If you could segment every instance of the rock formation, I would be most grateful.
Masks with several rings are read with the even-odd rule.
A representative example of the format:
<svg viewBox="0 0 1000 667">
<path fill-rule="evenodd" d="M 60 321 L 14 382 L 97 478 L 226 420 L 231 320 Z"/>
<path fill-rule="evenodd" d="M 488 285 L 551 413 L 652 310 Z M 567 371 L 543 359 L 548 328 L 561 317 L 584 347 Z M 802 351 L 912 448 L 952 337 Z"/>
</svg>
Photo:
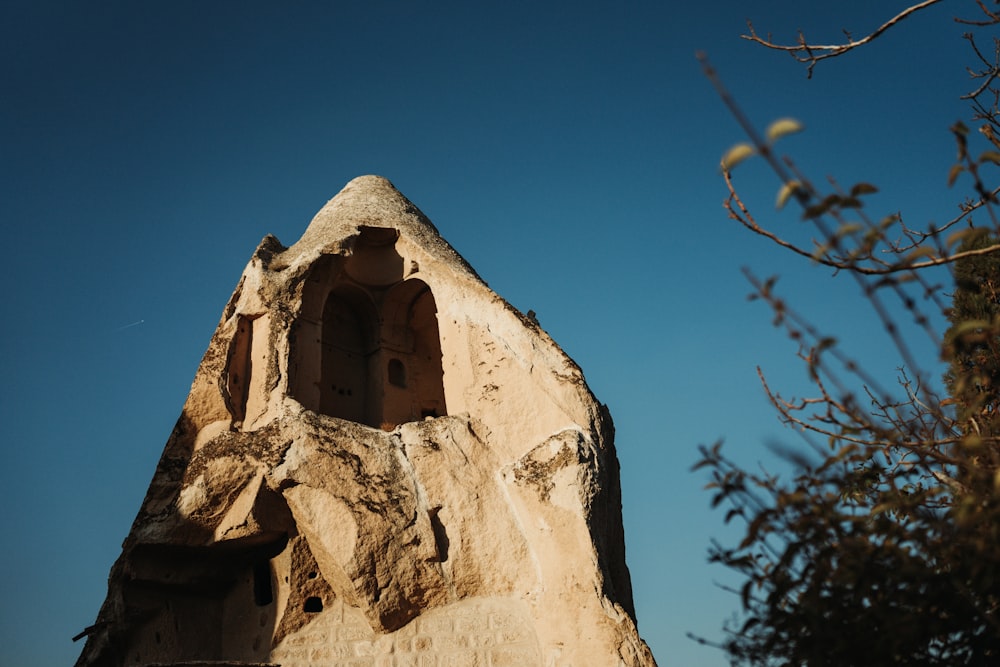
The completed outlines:
<svg viewBox="0 0 1000 667">
<path fill-rule="evenodd" d="M 109 593 L 77 663 L 78 667 L 137 665 L 426 666 L 526 667 L 656 665 L 637 632 L 623 542 L 618 465 L 610 416 L 589 391 L 580 370 L 537 325 L 498 297 L 441 237 L 426 217 L 385 179 L 369 176 L 353 180 L 318 213 L 300 240 L 287 249 L 269 235 L 256 250 L 222 316 L 124 547 L 109 576 Z"/>
</svg>

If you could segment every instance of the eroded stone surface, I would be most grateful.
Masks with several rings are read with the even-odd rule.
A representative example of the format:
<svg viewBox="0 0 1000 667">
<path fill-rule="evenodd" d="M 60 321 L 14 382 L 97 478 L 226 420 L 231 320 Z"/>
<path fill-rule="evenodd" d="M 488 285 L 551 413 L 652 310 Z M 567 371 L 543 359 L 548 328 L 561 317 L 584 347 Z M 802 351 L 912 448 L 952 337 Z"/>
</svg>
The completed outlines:
<svg viewBox="0 0 1000 667">
<path fill-rule="evenodd" d="M 109 593 L 77 665 L 84 666 L 218 663 L 240 664 L 404 666 L 600 666 L 656 664 L 636 629 L 621 523 L 619 479 L 610 417 L 589 391 L 579 370 L 543 331 L 489 290 L 420 212 L 383 178 L 357 178 L 319 212 L 299 242 L 286 249 L 273 236 L 263 239 L 223 313 L 109 583 Z"/>
<path fill-rule="evenodd" d="M 272 652 L 272 658 L 284 667 L 308 667 L 318 664 L 350 665 L 360 667 L 487 667 L 541 665 L 541 650 L 527 604 L 507 599 L 472 598 L 428 611 L 395 632 L 375 633 L 356 610 L 339 603 L 301 631 L 284 639 Z"/>
</svg>

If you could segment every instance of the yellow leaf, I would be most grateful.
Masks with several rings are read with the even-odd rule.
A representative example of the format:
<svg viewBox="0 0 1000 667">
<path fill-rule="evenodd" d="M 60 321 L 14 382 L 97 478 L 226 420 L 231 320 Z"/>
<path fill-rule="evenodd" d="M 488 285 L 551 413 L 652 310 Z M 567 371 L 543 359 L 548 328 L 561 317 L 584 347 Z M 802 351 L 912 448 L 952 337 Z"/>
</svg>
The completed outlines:
<svg viewBox="0 0 1000 667">
<path fill-rule="evenodd" d="M 767 140 L 772 143 L 784 136 L 802 131 L 803 127 L 798 121 L 790 118 L 784 118 L 776 121 L 771 124 L 767 131 Z"/>
<path fill-rule="evenodd" d="M 923 257 L 935 257 L 935 250 L 932 248 L 927 246 L 923 246 L 912 251 L 905 256 L 905 260 L 907 263 L 911 263 Z"/>
<path fill-rule="evenodd" d="M 976 449 L 982 445 L 982 440 L 979 435 L 973 434 L 967 434 L 959 443 L 964 447 L 971 449 Z"/>
<path fill-rule="evenodd" d="M 776 200 L 776 208 L 780 210 L 784 207 L 790 197 L 801 188 L 801 182 L 794 180 L 785 183 L 779 191 Z"/>
<path fill-rule="evenodd" d="M 828 244 L 818 244 L 811 255 L 812 259 L 817 261 L 822 260 L 824 256 L 828 254 L 832 247 Z"/>
<path fill-rule="evenodd" d="M 740 143 L 729 149 L 723 157 L 721 161 L 721 168 L 724 170 L 730 170 L 737 164 L 752 156 L 755 152 L 754 148 L 750 145 L 745 143 Z"/>
<path fill-rule="evenodd" d="M 899 214 L 892 214 L 882 219 L 879 223 L 879 228 L 883 230 L 887 229 L 901 220 Z"/>
<path fill-rule="evenodd" d="M 990 322 L 985 320 L 965 320 L 953 328 L 950 333 L 953 338 L 957 338 L 970 333 L 975 333 L 990 326 Z"/>
<path fill-rule="evenodd" d="M 951 246 L 960 243 L 966 246 L 966 249 L 981 238 L 989 235 L 989 230 L 981 227 L 971 227 L 954 232 L 946 239 L 946 245 Z"/>
<path fill-rule="evenodd" d="M 1000 165 L 1000 152 L 989 150 L 982 153 L 978 161 L 981 163 L 988 161 Z"/>
<path fill-rule="evenodd" d="M 880 503 L 873 507 L 870 512 L 871 515 L 874 516 L 892 509 L 892 503 Z"/>
<path fill-rule="evenodd" d="M 947 182 L 949 187 L 953 185 L 959 174 L 964 171 L 964 167 L 960 164 L 954 164 L 949 171 L 948 178 Z"/>
<path fill-rule="evenodd" d="M 966 229 L 961 229 L 961 230 L 954 232 L 947 237 L 946 241 L 946 245 L 950 247 L 964 240 L 967 235 L 968 235 L 970 230 Z"/>
<path fill-rule="evenodd" d="M 858 223 L 845 223 L 837 230 L 835 236 L 839 238 L 856 233 L 862 230 L 863 226 Z"/>
</svg>

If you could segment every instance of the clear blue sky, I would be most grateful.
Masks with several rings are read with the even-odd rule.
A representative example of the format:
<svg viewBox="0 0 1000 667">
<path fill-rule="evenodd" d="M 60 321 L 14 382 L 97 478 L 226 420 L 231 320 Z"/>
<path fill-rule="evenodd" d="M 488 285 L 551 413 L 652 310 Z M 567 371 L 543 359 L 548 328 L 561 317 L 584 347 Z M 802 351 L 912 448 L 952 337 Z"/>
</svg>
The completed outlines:
<svg viewBox="0 0 1000 667">
<path fill-rule="evenodd" d="M 0 666 L 39 667 L 72 663 L 82 646 L 69 639 L 93 620 L 105 595 L 108 570 L 117 556 L 210 336 L 246 261 L 265 233 L 292 244 L 318 209 L 354 176 L 373 173 L 387 177 L 422 210 L 496 291 L 522 311 L 535 310 L 542 325 L 581 366 L 595 394 L 613 410 L 621 465 L 626 537 L 640 630 L 662 665 L 725 665 L 724 655 L 686 639 L 688 631 L 716 638 L 738 600 L 717 587 L 729 574 L 705 563 L 710 537 L 732 538 L 691 467 L 699 444 L 722 438 L 741 461 L 768 461 L 768 442 L 796 442 L 771 413 L 755 376 L 758 363 L 789 394 L 804 387 L 805 374 L 763 305 L 748 302 L 741 266 L 782 275 L 785 294 L 886 378 L 897 365 L 850 284 L 775 250 L 725 219 L 718 157 L 742 136 L 700 72 L 693 53 L 703 48 L 757 124 L 792 115 L 808 128 L 784 143 L 818 179 L 869 180 L 881 186 L 873 215 L 902 211 L 915 226 L 951 216 L 953 196 L 943 185 L 954 151 L 947 127 L 968 113 L 961 101 L 969 52 L 950 14 L 973 4 L 950 2 L 922 13 L 863 52 L 821 65 L 811 81 L 793 61 L 740 40 L 746 19 L 789 40 L 800 27 L 820 41 L 837 40 L 843 27 L 860 34 L 888 18 L 898 3 L 864 0 L 818 3 L 791 0 L 692 2 L 446 2 L 70 1 L 7 0 L 0 9 L 0 204 L 6 252 L 0 267 L 5 296 L 0 358 L 0 432 L 6 473 L 0 488 Z M 738 174 L 768 214 L 778 185 L 750 163 Z"/>
</svg>

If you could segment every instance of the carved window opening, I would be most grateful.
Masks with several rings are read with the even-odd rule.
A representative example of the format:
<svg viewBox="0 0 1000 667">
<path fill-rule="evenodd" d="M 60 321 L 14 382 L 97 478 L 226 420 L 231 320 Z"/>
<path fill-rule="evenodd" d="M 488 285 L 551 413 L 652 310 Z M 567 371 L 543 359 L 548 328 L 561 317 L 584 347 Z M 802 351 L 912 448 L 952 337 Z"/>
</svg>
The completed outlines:
<svg viewBox="0 0 1000 667">
<path fill-rule="evenodd" d="M 399 359 L 393 358 L 388 361 L 388 380 L 391 385 L 401 388 L 406 388 L 406 372 L 405 367 Z"/>
<path fill-rule="evenodd" d="M 307 613 L 318 613 L 323 611 L 323 603 L 321 598 L 313 596 L 306 599 L 303 606 L 303 611 Z"/>
<path fill-rule="evenodd" d="M 226 373 L 227 404 L 234 424 L 250 423 L 266 411 L 266 368 L 268 357 L 268 337 L 269 319 L 267 315 L 252 317 L 239 314 L 229 350 Z"/>
<path fill-rule="evenodd" d="M 231 415 L 234 421 L 242 422 L 246 415 L 246 410 L 249 393 L 249 384 L 252 372 L 252 359 L 251 355 L 253 330 L 250 319 L 239 315 L 235 336 L 231 346 L 227 377 L 227 387 L 229 394 Z"/>
</svg>

